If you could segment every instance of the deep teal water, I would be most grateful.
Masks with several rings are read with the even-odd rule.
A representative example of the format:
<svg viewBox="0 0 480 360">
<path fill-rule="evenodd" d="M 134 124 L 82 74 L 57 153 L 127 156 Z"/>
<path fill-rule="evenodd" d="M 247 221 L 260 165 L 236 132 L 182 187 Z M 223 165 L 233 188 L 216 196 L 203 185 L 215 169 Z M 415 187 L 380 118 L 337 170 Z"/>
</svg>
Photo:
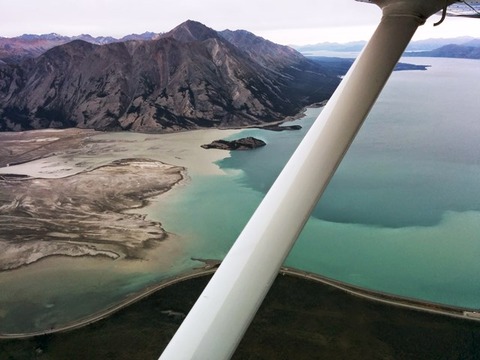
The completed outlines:
<svg viewBox="0 0 480 360">
<path fill-rule="evenodd" d="M 401 295 L 456 305 L 480 307 L 480 281 L 476 278 L 480 270 L 480 147 L 480 118 L 477 101 L 480 90 L 480 65 L 478 61 L 446 59 L 407 59 L 417 63 L 433 65 L 426 71 L 410 71 L 394 73 L 306 226 L 287 261 L 289 265 L 355 284 Z M 176 203 L 177 213 L 163 220 L 167 227 L 192 239 L 189 252 L 200 257 L 223 257 L 321 109 L 308 109 L 305 117 L 294 122 L 303 126 L 301 131 L 272 132 L 261 130 L 246 130 L 235 137 L 255 136 L 267 142 L 268 146 L 249 152 L 232 152 L 231 157 L 218 162 L 228 175 L 196 178 Z M 186 216 L 184 224 L 177 221 L 181 215 Z"/>
</svg>

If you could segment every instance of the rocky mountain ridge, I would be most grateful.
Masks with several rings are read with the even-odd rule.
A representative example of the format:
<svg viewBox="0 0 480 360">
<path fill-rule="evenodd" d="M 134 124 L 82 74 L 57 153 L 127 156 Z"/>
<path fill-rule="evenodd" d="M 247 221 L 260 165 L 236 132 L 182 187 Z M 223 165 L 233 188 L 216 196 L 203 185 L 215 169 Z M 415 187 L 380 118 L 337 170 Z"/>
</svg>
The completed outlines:
<svg viewBox="0 0 480 360">
<path fill-rule="evenodd" d="M 306 105 L 327 99 L 338 84 L 338 77 L 328 72 L 320 65 L 308 60 L 291 48 L 274 44 L 247 32 L 220 33 L 197 22 L 187 21 L 155 40 L 117 42 L 100 46 L 79 39 L 49 50 L 35 59 L 28 59 L 18 64 L 0 65 L 0 131 L 14 131 L 34 129 L 75 127 L 102 130 L 128 130 L 148 132 L 165 132 L 207 127 L 235 127 L 277 121 L 296 114 Z"/>
<path fill-rule="evenodd" d="M 159 38 L 161 34 L 150 32 L 146 32 L 142 34 L 131 34 L 118 39 L 110 36 L 104 36 L 94 37 L 88 34 L 83 34 L 71 37 L 61 35 L 54 33 L 38 35 L 34 34 L 25 34 L 17 37 L 11 38 L 0 37 L 0 60 L 9 63 L 18 63 L 26 59 L 37 57 L 54 47 L 65 44 L 74 40 L 81 40 L 98 45 L 103 45 L 117 42 L 121 42 L 133 40 L 153 40 Z"/>
</svg>

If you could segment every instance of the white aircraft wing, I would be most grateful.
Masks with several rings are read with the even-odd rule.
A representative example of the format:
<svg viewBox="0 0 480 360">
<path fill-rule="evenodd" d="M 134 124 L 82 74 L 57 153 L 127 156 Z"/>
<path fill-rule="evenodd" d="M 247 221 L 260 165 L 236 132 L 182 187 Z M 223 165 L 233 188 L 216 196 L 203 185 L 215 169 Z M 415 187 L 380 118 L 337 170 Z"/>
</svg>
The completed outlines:
<svg viewBox="0 0 480 360">
<path fill-rule="evenodd" d="M 425 22 L 427 18 L 455 2 L 454 0 L 361 0 L 375 4 L 382 8 L 383 16 L 376 31 L 343 80 L 259 206 L 160 358 L 161 360 L 174 359 L 199 359 L 204 360 L 227 359 L 231 357 L 278 273 L 279 269 L 295 242 L 309 216 L 351 143 L 417 28 Z"/>
</svg>

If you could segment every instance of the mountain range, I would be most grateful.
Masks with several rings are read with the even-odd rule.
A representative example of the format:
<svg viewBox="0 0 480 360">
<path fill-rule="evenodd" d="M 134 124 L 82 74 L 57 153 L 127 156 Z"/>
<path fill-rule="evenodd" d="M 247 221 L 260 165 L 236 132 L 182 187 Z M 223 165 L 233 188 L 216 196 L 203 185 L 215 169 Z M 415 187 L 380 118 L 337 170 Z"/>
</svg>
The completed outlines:
<svg viewBox="0 0 480 360">
<path fill-rule="evenodd" d="M 54 33 L 38 35 L 32 34 L 25 34 L 21 36 L 10 38 L 0 37 L 0 60 L 7 63 L 18 63 L 27 58 L 33 58 L 38 56 L 50 49 L 56 46 L 62 45 L 74 40 L 82 40 L 93 44 L 102 45 L 118 42 L 122 42 L 132 40 L 153 40 L 159 38 L 161 34 L 150 32 L 146 32 L 142 34 L 134 34 L 128 35 L 119 39 L 112 37 L 93 37 L 88 34 L 84 34 L 72 37 L 64 36 Z"/>
<path fill-rule="evenodd" d="M 41 45 L 31 49 L 29 54 L 12 62 L 5 58 L 0 66 L 0 131 L 15 131 L 31 129 L 77 127 L 104 130 L 126 130 L 156 132 L 164 132 L 205 127 L 233 127 L 277 121 L 297 114 L 304 106 L 327 99 L 338 85 L 339 77 L 289 47 L 278 45 L 243 30 L 218 32 L 198 22 L 188 21 L 163 34 L 143 34 L 147 38 L 119 41 L 103 38 L 97 39 L 102 45 L 78 39 L 53 47 L 42 53 L 41 48 L 63 39 L 55 34 L 41 39 Z M 34 56 L 36 50 L 40 55 Z"/>
<path fill-rule="evenodd" d="M 406 49 L 406 56 L 444 57 L 462 58 L 479 59 L 480 47 L 480 39 L 466 36 L 466 37 L 431 39 L 412 41 Z M 301 46 L 291 46 L 306 56 L 317 56 L 326 51 L 331 52 L 360 52 L 367 42 L 364 41 L 355 41 L 357 42 L 339 43 L 332 43 L 328 42 Z"/>
<path fill-rule="evenodd" d="M 428 51 L 418 51 L 406 52 L 403 56 L 412 57 L 434 57 L 453 58 L 476 59 L 480 59 L 480 39 L 476 46 L 464 45 L 451 44 L 443 46 L 439 48 Z M 473 45 L 477 44 L 476 42 L 471 42 Z"/>
</svg>

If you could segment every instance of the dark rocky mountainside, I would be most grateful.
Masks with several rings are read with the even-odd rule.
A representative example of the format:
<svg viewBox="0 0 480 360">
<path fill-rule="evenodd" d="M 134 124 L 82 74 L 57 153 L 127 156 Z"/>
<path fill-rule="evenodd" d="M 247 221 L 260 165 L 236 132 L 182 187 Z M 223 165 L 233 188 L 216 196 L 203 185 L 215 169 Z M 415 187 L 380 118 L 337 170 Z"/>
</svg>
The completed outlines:
<svg viewBox="0 0 480 360">
<path fill-rule="evenodd" d="M 78 40 L 53 48 L 35 59 L 29 59 L 19 64 L 0 64 L 0 131 L 14 131 L 54 127 L 58 128 L 73 127 L 107 130 L 127 130 L 160 132 L 207 127 L 232 127 L 276 121 L 297 114 L 303 106 L 328 98 L 338 83 L 338 77 L 328 72 L 320 65 L 308 60 L 292 49 L 274 44 L 247 32 L 217 32 L 197 22 L 188 21 L 155 40 L 118 42 L 100 46 Z"/>
<path fill-rule="evenodd" d="M 299 63 L 303 63 L 306 61 L 305 57 L 291 47 L 279 45 L 255 35 L 247 31 L 243 30 L 232 31 L 230 30 L 226 30 L 219 32 L 219 35 L 243 51 L 245 51 L 251 59 L 264 66 L 272 66 L 275 68 L 288 66 Z"/>
</svg>

